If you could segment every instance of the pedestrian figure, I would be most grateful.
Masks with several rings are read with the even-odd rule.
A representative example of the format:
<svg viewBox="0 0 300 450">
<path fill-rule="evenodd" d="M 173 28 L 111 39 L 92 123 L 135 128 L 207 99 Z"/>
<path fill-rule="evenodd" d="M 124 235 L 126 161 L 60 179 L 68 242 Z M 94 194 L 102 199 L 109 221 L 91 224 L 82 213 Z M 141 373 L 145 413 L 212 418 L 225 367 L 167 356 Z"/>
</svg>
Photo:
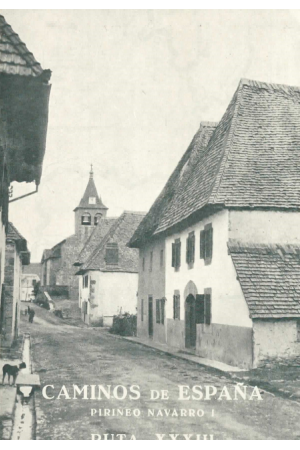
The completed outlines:
<svg viewBox="0 0 300 450">
<path fill-rule="evenodd" d="M 27 308 L 26 315 L 28 314 L 29 316 L 30 312 L 30 307 L 28 304 Z"/>
<path fill-rule="evenodd" d="M 32 323 L 33 323 L 33 320 L 35 315 L 35 311 L 32 309 L 30 309 L 29 314 L 29 322 Z"/>
</svg>

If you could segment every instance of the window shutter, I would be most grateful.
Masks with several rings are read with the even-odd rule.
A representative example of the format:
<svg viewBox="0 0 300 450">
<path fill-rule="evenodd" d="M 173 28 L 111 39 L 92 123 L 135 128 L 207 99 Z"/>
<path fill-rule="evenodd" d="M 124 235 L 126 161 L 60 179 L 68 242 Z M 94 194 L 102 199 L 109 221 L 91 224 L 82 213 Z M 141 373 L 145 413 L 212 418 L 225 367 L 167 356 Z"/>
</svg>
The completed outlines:
<svg viewBox="0 0 300 450">
<path fill-rule="evenodd" d="M 160 321 L 160 300 L 157 299 L 156 302 L 156 323 L 158 323 L 159 325 Z"/>
<path fill-rule="evenodd" d="M 178 244 L 178 267 L 182 266 L 181 265 L 181 241 L 179 241 Z"/>
<path fill-rule="evenodd" d="M 205 230 L 202 230 L 200 233 L 200 259 L 204 259 L 205 257 L 205 234 L 206 236 Z"/>
<path fill-rule="evenodd" d="M 206 294 L 205 297 L 205 323 L 208 325 L 212 324 L 211 323 L 211 296 L 210 294 Z"/>
<path fill-rule="evenodd" d="M 205 309 L 204 311 L 205 306 L 205 302 L 204 295 L 196 295 L 195 314 L 196 324 L 200 324 L 204 323 L 205 313 Z"/>
<path fill-rule="evenodd" d="M 212 257 L 213 238 L 213 228 L 210 228 L 206 230 L 206 258 L 211 259 Z"/>
<path fill-rule="evenodd" d="M 160 300 L 161 308 L 161 323 L 164 324 L 165 314 L 165 300 L 163 299 Z"/>
<path fill-rule="evenodd" d="M 194 233 L 191 237 L 191 249 L 190 262 L 192 262 L 193 263 L 195 259 L 195 237 Z"/>
<path fill-rule="evenodd" d="M 177 295 L 177 319 L 181 320 L 180 319 L 180 295 Z"/>
<path fill-rule="evenodd" d="M 189 263 L 190 261 L 190 240 L 189 236 L 186 240 L 186 262 Z"/>
<path fill-rule="evenodd" d="M 175 259 L 176 247 L 175 243 L 172 243 L 172 267 L 175 267 Z"/>
</svg>

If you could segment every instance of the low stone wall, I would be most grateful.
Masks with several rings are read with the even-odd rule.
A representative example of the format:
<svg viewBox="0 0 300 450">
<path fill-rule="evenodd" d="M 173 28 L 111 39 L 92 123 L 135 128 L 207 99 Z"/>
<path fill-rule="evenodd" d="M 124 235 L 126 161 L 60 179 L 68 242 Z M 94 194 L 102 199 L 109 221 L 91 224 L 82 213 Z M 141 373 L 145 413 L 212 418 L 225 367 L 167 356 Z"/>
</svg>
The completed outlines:
<svg viewBox="0 0 300 450">
<path fill-rule="evenodd" d="M 294 356 L 300 356 L 300 342 L 296 340 L 298 339 L 297 319 L 275 319 L 257 320 L 253 320 L 254 359 L 254 366 L 257 367 L 263 364 L 265 360 L 274 359 L 288 359 Z"/>
<path fill-rule="evenodd" d="M 253 332 L 252 328 L 234 326 L 219 324 L 210 324 L 212 325 L 199 324 L 197 327 L 197 333 L 196 354 L 203 357 L 247 369 L 252 368 L 253 364 L 253 347 L 252 340 Z"/>
</svg>

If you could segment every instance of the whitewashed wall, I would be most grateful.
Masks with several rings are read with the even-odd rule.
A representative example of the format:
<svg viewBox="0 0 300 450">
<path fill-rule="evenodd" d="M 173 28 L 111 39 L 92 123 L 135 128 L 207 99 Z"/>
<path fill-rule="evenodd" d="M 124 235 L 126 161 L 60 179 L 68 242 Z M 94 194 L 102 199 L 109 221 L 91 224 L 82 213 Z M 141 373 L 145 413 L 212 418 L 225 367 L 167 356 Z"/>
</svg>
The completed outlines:
<svg viewBox="0 0 300 450">
<path fill-rule="evenodd" d="M 166 309 L 167 318 L 173 318 L 173 297 L 175 288 L 180 291 L 181 305 L 181 320 L 184 320 L 184 290 L 188 282 L 192 280 L 198 288 L 198 294 L 203 294 L 205 288 L 212 288 L 212 323 L 245 327 L 252 327 L 252 321 L 249 317 L 249 311 L 239 283 L 236 277 L 236 272 L 231 258 L 228 254 L 228 249 L 227 244 L 229 236 L 228 223 L 229 225 L 229 212 L 226 209 L 213 215 L 179 233 L 169 236 L 166 240 L 166 296 L 167 300 Z M 213 253 L 211 265 L 205 265 L 203 259 L 200 259 L 200 232 L 207 223 L 212 223 L 213 231 Z M 193 268 L 189 269 L 186 259 L 186 240 L 190 231 L 195 231 L 195 260 Z M 181 238 L 181 266 L 178 272 L 171 266 L 172 258 L 172 244 L 176 238 Z"/>
</svg>

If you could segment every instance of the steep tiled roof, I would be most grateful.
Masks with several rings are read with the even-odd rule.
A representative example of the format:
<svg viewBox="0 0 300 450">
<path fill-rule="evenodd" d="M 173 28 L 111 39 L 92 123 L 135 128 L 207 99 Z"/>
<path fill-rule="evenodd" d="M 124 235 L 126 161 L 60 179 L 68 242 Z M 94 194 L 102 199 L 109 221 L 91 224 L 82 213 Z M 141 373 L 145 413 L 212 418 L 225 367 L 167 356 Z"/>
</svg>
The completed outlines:
<svg viewBox="0 0 300 450">
<path fill-rule="evenodd" d="M 194 137 L 190 145 L 173 172 L 163 190 L 140 225 L 131 239 L 130 242 L 134 247 L 135 242 L 146 239 L 151 236 L 155 232 L 162 222 L 163 218 L 167 218 L 168 214 L 172 212 L 177 204 L 177 209 L 181 207 L 179 203 L 183 193 L 196 165 L 205 149 L 208 142 L 217 124 L 208 122 L 202 122 L 198 131 Z"/>
<path fill-rule="evenodd" d="M 138 252 L 136 249 L 132 249 L 127 246 L 128 241 L 138 226 L 145 215 L 144 213 L 141 213 L 125 211 L 114 223 L 103 238 L 98 244 L 90 256 L 89 256 L 80 269 L 79 273 L 88 270 L 97 270 L 113 272 L 138 272 Z M 106 249 L 106 245 L 112 242 L 118 245 L 118 265 L 107 265 L 105 259 Z"/>
<path fill-rule="evenodd" d="M 114 223 L 116 222 L 117 218 L 102 218 L 89 237 L 80 253 L 79 254 L 76 261 L 74 265 L 80 265 L 89 258 L 97 246 L 102 240 Z"/>
<path fill-rule="evenodd" d="M 10 222 L 8 223 L 8 227 L 7 236 L 6 234 L 7 239 L 10 239 L 16 241 L 26 241 L 26 240 L 16 228 L 13 224 L 14 223 Z"/>
<path fill-rule="evenodd" d="M 28 265 L 30 262 L 30 253 L 27 246 L 27 241 L 10 221 L 8 224 L 8 228 L 6 238 L 7 240 L 14 241 L 17 249 L 21 256 L 22 264 L 23 266 Z"/>
<path fill-rule="evenodd" d="M 206 147 L 199 152 L 199 157 L 189 163 L 189 175 L 182 184 L 178 186 L 178 179 L 180 175 L 180 169 L 176 168 L 169 181 L 175 184 L 173 191 L 170 187 L 164 190 L 131 240 L 129 245 L 138 246 L 141 240 L 163 231 L 181 222 L 206 206 L 241 207 L 262 207 L 276 209 L 289 209 L 300 208 L 300 88 L 281 85 L 277 85 L 242 79 L 238 88 L 224 115 L 212 134 Z M 193 139 L 190 147 L 196 145 Z M 167 207 L 158 208 L 159 204 Z"/>
<path fill-rule="evenodd" d="M 24 266 L 23 270 L 23 274 L 33 274 L 38 275 L 41 280 L 42 274 L 42 267 L 41 263 L 30 263 L 29 265 L 25 266 Z"/>
<path fill-rule="evenodd" d="M 43 70 L 40 64 L 36 60 L 32 54 L 7 22 L 4 17 L 0 14 L 0 73 L 4 73 L 13 75 L 30 76 L 38 76 L 42 74 Z"/>
<path fill-rule="evenodd" d="M 92 174 L 91 173 L 86 189 L 82 198 L 77 208 L 75 208 L 75 212 L 78 208 L 99 209 L 108 209 L 103 203 L 101 199 L 98 195 L 97 191 Z M 96 199 L 94 204 L 89 204 L 89 198 L 92 197 Z"/>
<path fill-rule="evenodd" d="M 242 290 L 249 308 L 251 318 L 277 318 L 300 317 L 300 247 L 293 245 L 284 246 L 280 245 L 246 244 L 241 244 L 230 240 L 228 246 L 235 267 Z"/>
</svg>

